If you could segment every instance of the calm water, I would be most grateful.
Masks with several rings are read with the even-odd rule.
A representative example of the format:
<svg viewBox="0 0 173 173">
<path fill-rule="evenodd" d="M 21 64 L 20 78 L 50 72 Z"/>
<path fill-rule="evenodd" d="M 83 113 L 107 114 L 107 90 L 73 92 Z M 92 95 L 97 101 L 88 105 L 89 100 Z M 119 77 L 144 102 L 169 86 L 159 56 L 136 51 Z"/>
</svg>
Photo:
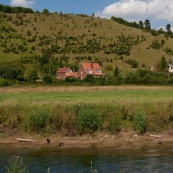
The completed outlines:
<svg viewBox="0 0 173 173">
<path fill-rule="evenodd" d="M 50 167 L 51 173 L 78 173 L 80 172 L 87 173 L 91 172 L 91 169 L 96 169 L 98 170 L 98 173 L 118 173 L 122 171 L 122 170 L 127 173 L 173 173 L 173 143 L 165 145 L 165 144 L 158 145 L 151 147 L 144 146 L 140 148 L 128 147 L 130 148 L 110 148 L 100 149 L 95 147 L 89 148 L 83 148 L 67 149 L 62 147 L 50 146 L 50 145 L 39 147 L 32 146 L 31 148 L 27 146 L 31 144 L 23 144 L 22 148 L 10 144 L 6 145 L 0 144 L 0 172 L 4 173 L 4 165 L 7 165 L 9 159 L 12 155 L 16 155 L 21 156 L 30 173 L 47 173 L 48 167 Z M 91 159 L 93 164 L 91 168 Z"/>
</svg>

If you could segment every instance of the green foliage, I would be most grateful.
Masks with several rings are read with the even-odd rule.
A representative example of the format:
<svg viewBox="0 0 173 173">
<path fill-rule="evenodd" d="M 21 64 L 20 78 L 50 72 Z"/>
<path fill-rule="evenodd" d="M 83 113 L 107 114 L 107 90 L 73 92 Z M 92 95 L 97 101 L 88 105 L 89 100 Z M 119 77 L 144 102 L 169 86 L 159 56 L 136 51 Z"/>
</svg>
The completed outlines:
<svg viewBox="0 0 173 173">
<path fill-rule="evenodd" d="M 112 20 L 121 24 L 123 24 L 127 26 L 129 26 L 135 28 L 141 28 L 141 25 L 135 22 L 127 22 L 129 21 L 122 19 L 124 18 L 116 17 L 112 16 L 111 19 Z"/>
<path fill-rule="evenodd" d="M 89 74 L 85 77 L 84 81 L 90 83 L 94 83 L 94 81 L 95 79 L 93 75 Z"/>
<path fill-rule="evenodd" d="M 13 79 L 23 80 L 24 70 L 24 66 L 23 68 L 22 64 L 16 63 L 3 63 L 5 64 L 1 64 L 0 67 L 0 76 L 5 79 L 6 79 L 15 80 Z"/>
<path fill-rule="evenodd" d="M 129 59 L 125 61 L 126 63 L 131 65 L 132 68 L 138 68 L 139 64 L 135 59 L 131 60 L 132 59 Z"/>
<path fill-rule="evenodd" d="M 79 111 L 77 115 L 76 116 L 76 127 L 79 131 L 81 133 L 92 133 L 102 128 L 102 123 L 101 116 L 97 110 L 93 108 L 87 107 L 89 108 L 83 108 L 80 110 Z"/>
<path fill-rule="evenodd" d="M 0 12 L 9 13 L 34 13 L 34 11 L 30 8 L 26 8 L 18 6 L 19 7 L 13 7 L 5 5 L 5 6 L 1 4 L 0 5 Z"/>
<path fill-rule="evenodd" d="M 4 86 L 8 86 L 9 84 L 9 83 L 6 79 L 0 78 L 0 87 Z"/>
<path fill-rule="evenodd" d="M 138 111 L 135 112 L 133 121 L 134 127 L 134 128 L 137 132 L 141 134 L 145 132 L 147 127 L 147 124 L 143 114 L 143 112 L 138 110 Z"/>
<path fill-rule="evenodd" d="M 35 111 L 31 111 L 29 114 L 29 126 L 30 130 L 38 133 L 43 132 L 47 131 L 46 130 L 46 126 L 49 122 L 50 118 L 48 111 L 47 111 L 43 109 L 44 110 Z"/>
<path fill-rule="evenodd" d="M 25 165 L 24 167 L 23 159 L 19 156 L 15 156 L 11 157 L 9 161 L 8 166 L 5 167 L 6 171 L 6 173 L 29 173 L 29 170 L 28 172 Z"/>
<path fill-rule="evenodd" d="M 31 81 L 36 81 L 38 79 L 38 75 L 37 70 L 33 70 L 29 73 L 28 80 L 28 81 L 33 82 Z"/>
<path fill-rule="evenodd" d="M 48 75 L 45 75 L 43 78 L 43 82 L 49 84 L 53 83 L 52 77 Z"/>
<path fill-rule="evenodd" d="M 49 14 L 49 10 L 47 9 L 43 9 L 43 12 L 41 13 L 45 14 Z"/>
<path fill-rule="evenodd" d="M 108 129 L 112 132 L 119 132 L 121 130 L 122 116 L 119 114 L 115 114 L 117 115 L 113 115 L 110 120 L 109 123 L 109 128 Z"/>
<path fill-rule="evenodd" d="M 150 46 L 151 47 L 154 49 L 160 49 L 162 46 L 161 42 L 160 44 L 158 40 L 155 40 L 155 42 L 154 40 Z"/>
<path fill-rule="evenodd" d="M 163 55 L 160 61 L 158 61 L 157 66 L 157 67 L 160 71 L 165 72 L 168 67 L 167 62 L 164 56 Z"/>
<path fill-rule="evenodd" d="M 147 18 L 144 22 L 145 27 L 144 25 L 146 31 L 150 31 L 151 29 L 151 25 L 149 20 Z"/>
<path fill-rule="evenodd" d="M 116 66 L 116 67 L 114 71 L 114 77 L 118 77 L 118 76 L 120 72 L 117 65 Z"/>
</svg>

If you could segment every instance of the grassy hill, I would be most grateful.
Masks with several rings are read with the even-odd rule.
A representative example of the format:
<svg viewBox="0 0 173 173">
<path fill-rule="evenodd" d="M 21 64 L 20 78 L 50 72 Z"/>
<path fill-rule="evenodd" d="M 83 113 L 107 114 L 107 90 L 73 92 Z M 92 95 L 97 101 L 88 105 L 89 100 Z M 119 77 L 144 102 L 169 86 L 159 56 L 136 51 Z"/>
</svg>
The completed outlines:
<svg viewBox="0 0 173 173">
<path fill-rule="evenodd" d="M 92 17 L 93 16 L 62 14 L 40 14 L 10 13 L 0 13 L 0 62 L 13 61 L 19 61 L 25 66 L 26 70 L 35 69 L 43 73 L 48 72 L 48 67 L 51 67 L 52 74 L 54 74 L 57 67 L 71 65 L 78 65 L 82 62 L 87 61 L 95 61 L 100 63 L 104 72 L 108 74 L 112 74 L 116 64 L 120 70 L 125 73 L 134 69 L 130 62 L 136 61 L 138 69 L 144 66 L 149 67 L 157 64 L 163 55 L 167 60 L 172 58 L 173 51 L 171 48 L 173 44 L 173 39 L 162 34 L 155 36 L 143 30 L 130 27 L 123 25 L 111 20 Z M 40 68 L 40 60 L 44 68 Z"/>
</svg>

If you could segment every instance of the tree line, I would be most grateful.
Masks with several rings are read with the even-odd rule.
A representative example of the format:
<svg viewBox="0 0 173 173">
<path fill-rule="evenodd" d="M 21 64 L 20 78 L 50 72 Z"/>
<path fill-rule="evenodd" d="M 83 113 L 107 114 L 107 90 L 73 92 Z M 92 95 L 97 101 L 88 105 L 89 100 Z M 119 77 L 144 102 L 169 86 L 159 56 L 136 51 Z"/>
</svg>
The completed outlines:
<svg viewBox="0 0 173 173">
<path fill-rule="evenodd" d="M 168 37 L 169 35 L 172 39 L 173 37 L 173 33 L 171 29 L 171 24 L 167 24 L 166 27 L 166 31 L 163 30 L 163 28 L 161 28 L 158 30 L 153 29 L 151 28 L 151 24 L 149 19 L 146 19 L 144 22 L 140 20 L 137 24 L 137 22 L 130 22 L 122 18 L 113 16 L 112 15 L 111 20 L 112 20 L 120 24 L 121 24 L 131 27 L 139 29 L 142 29 L 146 31 L 146 32 L 150 32 L 152 35 L 156 36 L 160 34 L 164 34 Z"/>
<path fill-rule="evenodd" d="M 34 13 L 34 11 L 30 8 L 20 7 L 22 6 L 13 7 L 6 5 L 4 5 L 0 4 L 0 12 L 7 13 Z"/>
</svg>

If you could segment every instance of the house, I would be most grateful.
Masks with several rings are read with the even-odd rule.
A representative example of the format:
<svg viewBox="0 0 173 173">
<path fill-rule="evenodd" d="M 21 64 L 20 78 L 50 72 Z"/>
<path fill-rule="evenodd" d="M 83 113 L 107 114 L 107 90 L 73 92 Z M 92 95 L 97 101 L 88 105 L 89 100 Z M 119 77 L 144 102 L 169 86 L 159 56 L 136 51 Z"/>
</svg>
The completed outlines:
<svg viewBox="0 0 173 173">
<path fill-rule="evenodd" d="M 76 75 L 76 77 L 82 80 L 83 79 L 89 74 L 94 76 L 95 77 L 101 77 L 103 74 L 100 67 L 98 63 L 81 63 L 81 64 Z"/>
<path fill-rule="evenodd" d="M 68 67 L 63 67 L 65 68 L 61 68 L 57 69 L 56 74 L 56 78 L 58 79 L 65 80 L 66 77 L 76 77 L 76 72 L 74 72 Z"/>
<path fill-rule="evenodd" d="M 169 69 L 169 73 L 173 73 L 173 64 L 170 64 L 168 65 L 169 67 L 168 71 Z"/>
</svg>

